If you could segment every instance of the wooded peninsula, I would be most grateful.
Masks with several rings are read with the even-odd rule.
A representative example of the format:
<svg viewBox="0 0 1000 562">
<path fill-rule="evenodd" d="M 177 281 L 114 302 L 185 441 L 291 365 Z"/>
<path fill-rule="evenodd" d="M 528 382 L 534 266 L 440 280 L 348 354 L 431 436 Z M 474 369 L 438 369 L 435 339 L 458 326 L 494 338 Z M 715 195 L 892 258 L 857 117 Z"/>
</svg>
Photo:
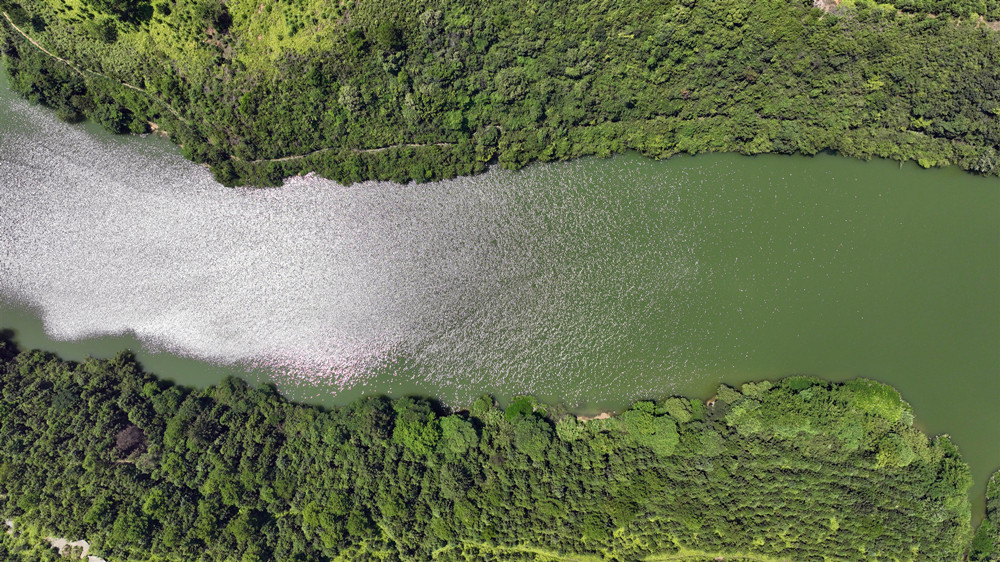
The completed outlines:
<svg viewBox="0 0 1000 562">
<path fill-rule="evenodd" d="M 678 397 L 638 402 L 617 416 L 587 420 L 524 396 L 502 409 L 486 395 L 461 412 L 421 398 L 367 398 L 336 410 L 288 402 L 271 387 L 253 388 L 236 378 L 202 390 L 177 386 L 145 373 L 129 354 L 75 364 L 41 351 L 18 351 L 9 339 L 0 343 L 0 514 L 13 525 L 12 533 L 0 533 L 0 554 L 6 560 L 57 560 L 42 536 L 87 538 L 94 553 L 110 560 L 720 560 L 995 560 L 1000 551 L 1000 483 L 995 475 L 988 487 L 987 519 L 973 533 L 967 491 L 972 482 L 968 468 L 947 436 L 929 438 L 912 426 L 914 412 L 893 388 L 864 378 L 837 384 L 802 376 L 720 388 L 711 401 Z"/>
<path fill-rule="evenodd" d="M 463 2 L 455 0 L 274 1 L 246 0 L 0 0 L 0 43 L 13 88 L 31 100 L 50 106 L 67 122 L 89 118 L 116 132 L 148 133 L 153 126 L 181 145 L 186 157 L 208 165 L 222 184 L 277 185 L 287 176 L 313 172 L 346 184 L 368 179 L 425 181 L 480 172 L 492 163 L 514 169 L 535 161 L 550 161 L 633 150 L 658 158 L 711 151 L 814 154 L 825 149 L 860 158 L 882 157 L 929 166 L 955 165 L 979 174 L 1000 175 L 1000 0 L 900 0 L 891 5 L 862 0 L 651 0 L 576 0 Z"/>
</svg>

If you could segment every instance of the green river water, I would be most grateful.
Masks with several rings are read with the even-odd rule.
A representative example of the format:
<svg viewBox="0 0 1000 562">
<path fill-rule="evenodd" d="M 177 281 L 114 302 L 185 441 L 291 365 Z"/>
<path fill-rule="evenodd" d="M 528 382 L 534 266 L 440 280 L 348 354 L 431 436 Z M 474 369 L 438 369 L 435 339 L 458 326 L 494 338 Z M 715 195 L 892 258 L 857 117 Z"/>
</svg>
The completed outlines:
<svg viewBox="0 0 1000 562">
<path fill-rule="evenodd" d="M 287 396 L 333 406 L 372 393 L 433 395 L 458 406 L 485 392 L 503 399 L 525 392 L 587 412 L 621 408 L 642 397 L 676 394 L 709 398 L 719 384 L 805 373 L 837 380 L 863 376 L 893 384 L 914 407 L 918 422 L 928 433 L 950 433 L 974 471 L 973 499 L 980 514 L 986 478 L 1000 463 L 1000 181 L 959 172 L 823 155 L 814 157 L 706 155 L 655 162 L 633 154 L 545 165 L 425 185 L 364 184 L 346 187 L 314 178 L 294 179 L 278 190 L 230 190 L 214 184 L 206 170 L 182 160 L 176 148 L 158 137 L 112 137 L 90 125 L 68 126 L 14 98 L 0 79 L 0 328 L 13 329 L 21 346 L 48 349 L 72 360 L 132 349 L 149 371 L 180 383 L 203 386 L 230 375 L 275 383 Z"/>
</svg>

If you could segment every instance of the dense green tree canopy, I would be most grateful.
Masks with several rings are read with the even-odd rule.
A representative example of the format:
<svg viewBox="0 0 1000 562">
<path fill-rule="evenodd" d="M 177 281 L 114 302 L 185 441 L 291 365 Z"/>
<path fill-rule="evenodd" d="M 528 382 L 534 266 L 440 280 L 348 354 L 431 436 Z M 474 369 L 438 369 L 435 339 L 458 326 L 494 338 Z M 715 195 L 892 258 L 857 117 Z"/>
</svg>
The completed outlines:
<svg viewBox="0 0 1000 562">
<path fill-rule="evenodd" d="M 0 517 L 14 519 L 16 533 L 0 535 L 0 551 L 10 560 L 52 559 L 40 536 L 86 538 L 108 560 L 534 560 L 637 560 L 651 555 L 710 560 L 718 556 L 763 560 L 960 560 L 968 550 L 973 560 L 989 560 L 996 553 L 998 485 L 990 483 L 989 517 L 971 541 L 968 469 L 947 437 L 929 438 L 911 426 L 912 411 L 893 388 L 866 379 L 840 384 L 802 377 L 721 388 L 712 404 L 677 397 L 639 403 L 616 417 L 586 421 L 526 397 L 502 411 L 486 396 L 465 412 L 451 413 L 426 400 L 369 398 L 335 410 L 290 403 L 267 387 L 255 389 L 234 378 L 202 391 L 176 386 L 144 373 L 129 355 L 74 364 L 37 350 L 18 353 L 8 342 L 0 344 Z"/>
<path fill-rule="evenodd" d="M 863 0 L 821 1 L 801 0 L 632 0 L 614 3 L 574 0 L 464 2 L 457 0 L 282 1 L 161 0 L 150 10 L 127 8 L 125 20 L 121 0 L 93 0 L 57 8 L 41 0 L 0 0 L 0 6 L 43 46 L 84 70 L 81 76 L 37 49 L 2 19 L 3 47 L 14 87 L 29 98 L 57 108 L 65 119 L 88 115 L 116 131 L 144 132 L 150 120 L 169 132 L 188 157 L 209 164 L 224 183 L 273 184 L 290 175 L 313 171 L 345 183 L 368 179 L 423 180 L 480 172 L 492 161 L 507 167 L 633 149 L 654 157 L 711 151 L 814 153 L 826 149 L 864 158 L 879 156 L 931 165 L 955 165 L 982 174 L 1000 175 L 1000 0 L 901 0 L 895 5 Z"/>
</svg>

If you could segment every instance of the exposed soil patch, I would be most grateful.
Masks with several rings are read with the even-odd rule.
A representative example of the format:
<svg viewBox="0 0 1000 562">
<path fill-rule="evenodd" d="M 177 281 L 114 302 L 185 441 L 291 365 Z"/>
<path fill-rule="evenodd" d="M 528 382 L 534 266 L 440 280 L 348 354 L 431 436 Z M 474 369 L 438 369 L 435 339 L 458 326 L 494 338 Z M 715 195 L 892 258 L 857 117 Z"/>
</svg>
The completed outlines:
<svg viewBox="0 0 1000 562">
<path fill-rule="evenodd" d="M 813 0 L 813 6 L 822 10 L 828 13 L 835 13 L 836 8 L 840 5 L 840 0 Z M 1000 21 L 988 21 L 982 16 L 980 16 L 976 23 L 976 27 L 984 26 L 995 31 L 1000 31 Z M 938 15 L 933 13 L 927 13 L 925 17 L 937 19 Z M 907 14 L 903 11 L 899 11 L 899 15 L 909 15 L 915 17 L 919 14 Z M 961 19 L 956 20 L 961 23 Z"/>
<path fill-rule="evenodd" d="M 818 8 L 830 14 L 839 4 L 839 0 L 814 0 L 813 3 L 814 7 Z"/>
<path fill-rule="evenodd" d="M 121 454 L 127 456 L 134 454 L 140 454 L 146 450 L 146 437 L 143 431 L 137 425 L 130 425 L 116 434 L 115 447 Z"/>
</svg>

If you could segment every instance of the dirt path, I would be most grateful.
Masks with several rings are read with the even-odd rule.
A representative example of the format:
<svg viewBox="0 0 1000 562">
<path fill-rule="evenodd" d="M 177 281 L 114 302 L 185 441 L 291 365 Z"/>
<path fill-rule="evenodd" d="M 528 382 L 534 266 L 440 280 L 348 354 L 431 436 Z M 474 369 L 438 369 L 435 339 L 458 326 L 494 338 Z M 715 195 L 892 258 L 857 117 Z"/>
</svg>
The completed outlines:
<svg viewBox="0 0 1000 562">
<path fill-rule="evenodd" d="M 411 147 L 416 148 L 434 146 L 439 146 L 444 147 L 451 146 L 455 143 L 440 143 L 414 144 L 401 144 L 369 149 L 348 149 L 353 152 L 358 153 L 376 153 L 398 148 L 404 148 Z M 333 147 L 320 149 L 304 154 L 271 159 L 265 159 L 247 160 L 248 163 L 280 162 L 301 159 L 317 154 L 334 150 L 338 150 L 341 148 Z M 240 159 L 235 156 L 231 156 L 232 160 L 239 161 Z"/>
<path fill-rule="evenodd" d="M 988 28 L 992 29 L 994 31 L 1000 31 L 1000 21 L 990 21 L 986 20 L 984 16 L 980 16 L 977 25 L 984 25 Z"/>
<path fill-rule="evenodd" d="M 61 556 L 66 556 L 68 553 L 68 549 L 79 548 L 81 551 L 80 559 L 84 559 L 88 562 L 107 562 L 102 558 L 88 554 L 91 545 L 86 540 L 70 541 L 66 538 L 48 537 L 44 538 L 54 548 L 58 550 Z M 7 528 L 7 534 L 14 534 L 15 521 L 8 519 L 3 522 Z"/>
<path fill-rule="evenodd" d="M 103 559 L 95 556 L 88 555 L 90 545 L 87 541 L 81 540 L 71 542 L 64 538 L 46 537 L 51 546 L 59 551 L 61 556 L 66 556 L 70 549 L 77 548 L 81 549 L 81 554 L 80 558 L 92 562 L 107 562 Z"/>
<path fill-rule="evenodd" d="M 8 24 L 37 49 L 52 58 L 69 66 L 73 71 L 82 76 L 89 74 L 102 77 L 115 82 L 123 86 L 140 92 L 163 105 L 176 117 L 186 123 L 190 123 L 187 119 L 183 118 L 175 109 L 166 102 L 158 98 L 143 88 L 121 81 L 99 72 L 79 67 L 72 62 L 57 55 L 46 49 L 12 21 L 8 14 L 0 11 Z M 441 142 L 424 144 L 408 143 L 368 149 L 349 149 L 356 153 L 376 153 L 399 148 L 419 148 L 433 146 L 447 147 L 455 144 Z M 271 159 L 261 159 L 245 161 L 252 164 L 258 163 L 291 161 L 305 158 L 316 154 L 339 149 L 338 147 L 329 147 L 304 154 Z M 234 161 L 239 161 L 239 157 L 231 156 Z M 159 129 L 155 127 L 154 132 Z"/>
<path fill-rule="evenodd" d="M 813 0 L 813 6 L 822 10 L 828 13 L 832 12 L 839 4 L 839 0 Z"/>
<path fill-rule="evenodd" d="M 75 71 L 83 77 L 84 72 L 69 61 L 57 56 L 46 49 L 30 37 L 14 23 L 6 12 L 0 12 L 11 26 L 39 50 L 53 58 L 64 63 L 69 66 Z"/>
<path fill-rule="evenodd" d="M 12 28 L 16 31 L 36 48 L 50 57 L 67 65 L 82 77 L 90 74 L 114 81 L 125 87 L 141 92 L 164 106 L 176 117 L 184 122 L 189 123 L 187 119 L 183 118 L 175 109 L 166 102 L 158 98 L 143 88 L 121 81 L 99 72 L 79 67 L 70 61 L 55 54 L 45 48 L 14 23 L 6 12 L 0 12 Z M 356 153 L 376 153 L 393 149 L 410 147 L 415 148 L 434 146 L 444 147 L 453 145 L 453 143 L 445 143 L 416 144 L 412 143 L 392 145 L 383 147 L 368 149 L 350 149 Z M 317 150 L 304 154 L 271 159 L 260 159 L 246 161 L 250 163 L 281 162 L 302 159 L 320 153 L 340 149 L 336 147 L 331 147 Z M 231 156 L 232 160 L 239 161 L 239 157 Z"/>
<path fill-rule="evenodd" d="M 67 59 L 62 58 L 47 50 L 14 23 L 6 12 L 0 12 L 12 28 L 40 51 L 52 58 L 65 64 L 81 76 L 88 74 L 96 75 L 115 82 L 126 87 L 140 92 L 163 105 L 176 117 L 184 122 L 189 123 L 189 121 L 181 116 L 175 109 L 166 102 L 158 98 L 146 90 L 131 84 L 116 79 L 102 73 L 87 69 L 80 68 Z"/>
<path fill-rule="evenodd" d="M 8 14 L 0 11 L 8 24 L 37 49 L 52 58 L 69 66 L 73 71 L 82 76 L 89 74 L 102 77 L 115 82 L 123 86 L 140 92 L 163 105 L 176 117 L 187 124 L 191 122 L 184 118 L 172 106 L 142 88 L 119 80 L 99 72 L 79 67 L 70 61 L 59 56 L 46 49 L 12 21 Z M 356 153 L 376 153 L 393 149 L 410 147 L 415 148 L 434 146 L 444 147 L 453 145 L 453 143 L 445 143 L 416 144 L 412 143 L 392 145 L 383 147 L 368 149 L 349 149 Z M 246 161 L 250 163 L 281 162 L 302 159 L 320 153 L 340 149 L 336 147 L 331 147 L 317 150 L 304 154 L 271 159 L 260 159 Z M 239 157 L 231 156 L 232 160 L 239 161 Z M 155 133 L 159 128 L 154 128 Z"/>
</svg>

